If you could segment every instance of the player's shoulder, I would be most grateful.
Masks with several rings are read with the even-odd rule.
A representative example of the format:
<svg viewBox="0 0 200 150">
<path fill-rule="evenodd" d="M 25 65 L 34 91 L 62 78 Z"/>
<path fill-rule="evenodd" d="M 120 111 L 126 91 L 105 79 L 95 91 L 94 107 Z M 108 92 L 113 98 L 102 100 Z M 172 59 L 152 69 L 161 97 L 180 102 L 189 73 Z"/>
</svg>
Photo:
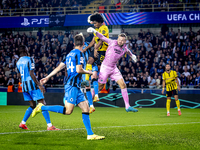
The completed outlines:
<svg viewBox="0 0 200 150">
<path fill-rule="evenodd" d="M 165 75 L 166 73 L 166 71 L 164 71 L 162 75 Z"/>
<path fill-rule="evenodd" d="M 176 73 L 176 71 L 174 70 L 172 70 L 173 75 L 177 74 Z"/>
<path fill-rule="evenodd" d="M 99 29 L 99 33 L 100 31 L 103 35 L 104 34 L 108 32 L 108 27 L 106 25 L 102 25 Z"/>
<path fill-rule="evenodd" d="M 99 29 L 106 30 L 108 30 L 108 27 L 106 25 L 102 25 Z"/>
<path fill-rule="evenodd" d="M 78 55 L 79 56 L 80 56 L 82 52 L 78 49 L 74 49 L 71 51 L 70 52 L 67 56 L 68 57 L 74 57 Z"/>
</svg>

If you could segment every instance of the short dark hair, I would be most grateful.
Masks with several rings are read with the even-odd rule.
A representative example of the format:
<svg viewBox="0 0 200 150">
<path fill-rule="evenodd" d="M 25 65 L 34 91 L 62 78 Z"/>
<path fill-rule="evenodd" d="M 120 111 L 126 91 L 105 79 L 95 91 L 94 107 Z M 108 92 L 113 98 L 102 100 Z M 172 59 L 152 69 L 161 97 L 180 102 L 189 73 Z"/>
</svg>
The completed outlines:
<svg viewBox="0 0 200 150">
<path fill-rule="evenodd" d="M 165 66 L 169 65 L 170 67 L 170 64 L 168 62 Z"/>
<path fill-rule="evenodd" d="M 119 37 L 125 37 L 127 40 L 127 37 L 125 33 L 122 33 L 117 36 Z"/>
<path fill-rule="evenodd" d="M 104 21 L 104 20 L 100 13 L 97 12 L 97 13 L 92 14 L 90 18 L 91 21 L 95 21 L 99 23 L 103 23 Z"/>
<path fill-rule="evenodd" d="M 19 49 L 19 54 L 27 53 L 26 52 L 26 46 L 25 45 L 21 45 L 17 48 Z"/>
<path fill-rule="evenodd" d="M 84 37 L 82 35 L 78 34 L 74 37 L 74 40 L 75 46 L 83 46 L 84 41 Z"/>
</svg>

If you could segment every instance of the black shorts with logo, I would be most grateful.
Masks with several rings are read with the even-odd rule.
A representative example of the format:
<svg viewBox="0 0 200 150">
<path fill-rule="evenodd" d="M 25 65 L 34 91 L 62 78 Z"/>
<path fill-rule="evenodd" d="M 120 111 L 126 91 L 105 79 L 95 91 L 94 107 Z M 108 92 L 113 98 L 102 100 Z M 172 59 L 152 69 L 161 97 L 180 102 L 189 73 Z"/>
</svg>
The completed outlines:
<svg viewBox="0 0 200 150">
<path fill-rule="evenodd" d="M 101 65 L 101 64 L 103 61 L 104 60 L 106 51 L 98 51 L 98 55 L 96 58 L 94 55 L 94 50 L 92 50 L 89 56 L 90 57 L 92 57 L 97 64 L 97 65 Z"/>
<path fill-rule="evenodd" d="M 178 95 L 178 89 L 170 91 L 166 91 L 166 96 L 168 97 L 172 97 L 172 95 Z"/>
</svg>

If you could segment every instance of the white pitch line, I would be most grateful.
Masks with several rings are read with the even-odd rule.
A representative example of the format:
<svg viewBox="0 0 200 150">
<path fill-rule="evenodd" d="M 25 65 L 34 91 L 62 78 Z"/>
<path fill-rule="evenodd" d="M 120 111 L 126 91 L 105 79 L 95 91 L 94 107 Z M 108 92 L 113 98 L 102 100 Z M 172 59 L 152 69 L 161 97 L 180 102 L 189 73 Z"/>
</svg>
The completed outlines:
<svg viewBox="0 0 200 150">
<path fill-rule="evenodd" d="M 91 129 L 99 129 L 103 128 L 101 129 L 108 128 L 120 128 L 129 127 L 133 127 L 137 126 L 135 127 L 146 126 L 160 126 L 164 125 L 162 126 L 169 125 L 177 125 L 192 124 L 200 124 L 200 122 L 189 122 L 185 123 L 172 123 L 156 124 L 151 124 L 135 125 L 120 126 L 116 126 L 100 127 L 94 127 Z M 25 133 L 29 133 L 44 132 L 50 132 L 47 130 L 40 130 L 36 131 L 32 131 L 18 132 L 8 132 L 0 133 L 0 135 L 12 134 Z M 55 131 L 66 131 L 79 130 L 86 129 L 84 128 L 76 128 L 72 129 L 68 129 L 54 130 Z"/>
</svg>

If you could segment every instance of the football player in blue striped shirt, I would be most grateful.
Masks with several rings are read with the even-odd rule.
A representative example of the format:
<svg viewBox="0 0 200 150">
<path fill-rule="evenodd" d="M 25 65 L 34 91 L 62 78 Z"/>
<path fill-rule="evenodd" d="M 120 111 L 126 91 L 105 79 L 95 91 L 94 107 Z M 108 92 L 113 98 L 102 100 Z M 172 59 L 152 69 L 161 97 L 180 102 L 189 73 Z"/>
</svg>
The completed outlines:
<svg viewBox="0 0 200 150">
<path fill-rule="evenodd" d="M 89 113 L 91 113 L 95 111 L 95 109 L 93 103 L 93 98 L 90 88 L 90 83 L 93 84 L 94 89 L 95 93 L 97 93 L 98 96 L 98 82 L 97 78 L 98 74 L 98 67 L 96 61 L 95 61 L 92 66 L 93 75 L 91 76 L 90 77 L 91 82 L 87 81 L 86 78 L 85 74 L 82 75 L 82 81 L 83 79 L 82 85 L 85 86 L 86 90 L 86 95 L 89 103 L 90 109 Z M 94 50 L 88 49 L 83 53 L 84 55 L 84 67 L 85 71 L 86 69 L 87 62 L 89 58 L 91 53 L 94 53 Z M 83 49 L 84 50 L 88 45 L 85 41 L 85 43 Z"/>
<path fill-rule="evenodd" d="M 36 106 L 36 101 L 40 103 L 46 104 L 45 103 L 45 102 L 43 94 L 45 91 L 44 87 L 40 84 L 35 76 L 34 72 L 35 66 L 33 58 L 27 56 L 28 52 L 28 50 L 26 46 L 22 45 L 19 47 L 20 58 L 17 63 L 17 69 L 21 76 L 22 86 L 22 90 L 24 98 L 25 101 L 29 101 L 30 105 L 31 106 L 27 109 L 23 119 L 19 126 L 20 128 L 28 130 L 27 125 L 26 127 L 26 122 L 31 114 L 33 110 Z M 47 130 L 60 130 L 56 128 L 51 124 L 49 113 L 48 111 L 45 111 L 42 113 L 47 123 Z"/>
<path fill-rule="evenodd" d="M 32 117 L 34 117 L 37 113 L 45 111 L 50 111 L 59 113 L 67 115 L 71 114 L 74 108 L 75 104 L 79 106 L 82 111 L 82 119 L 86 129 L 87 133 L 87 140 L 97 140 L 106 138 L 103 136 L 99 136 L 94 134 L 91 128 L 90 120 L 89 115 L 89 107 L 87 102 L 85 99 L 84 95 L 81 90 L 81 82 L 82 74 L 88 74 L 93 75 L 92 71 L 87 71 L 83 69 L 84 59 L 84 57 L 82 51 L 84 44 L 84 37 L 80 34 L 79 34 L 74 37 L 75 50 L 74 48 L 60 64 L 57 68 L 52 71 L 47 77 L 43 78 L 40 82 L 43 84 L 47 82 L 50 78 L 56 74 L 61 70 L 66 67 L 67 69 L 67 73 L 68 75 L 65 81 L 65 97 L 66 103 L 65 101 L 65 106 L 45 106 L 41 103 L 39 103 L 32 113 Z"/>
</svg>

